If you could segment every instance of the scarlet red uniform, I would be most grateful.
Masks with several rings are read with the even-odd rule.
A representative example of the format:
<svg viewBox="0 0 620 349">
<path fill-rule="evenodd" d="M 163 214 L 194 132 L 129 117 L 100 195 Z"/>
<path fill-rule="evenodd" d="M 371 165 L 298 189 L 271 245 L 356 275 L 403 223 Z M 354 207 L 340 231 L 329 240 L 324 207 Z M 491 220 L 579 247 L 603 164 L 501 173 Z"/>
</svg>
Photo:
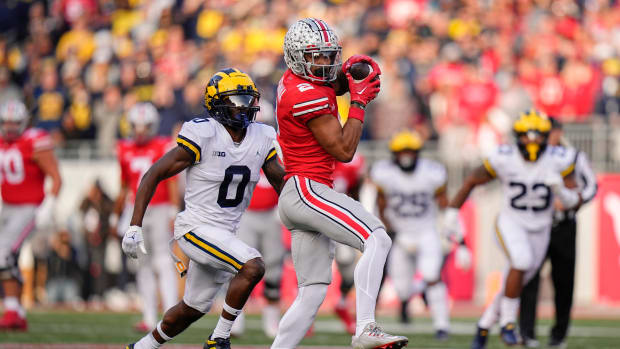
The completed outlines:
<svg viewBox="0 0 620 349">
<path fill-rule="evenodd" d="M 141 178 L 151 166 L 155 162 L 167 152 L 173 145 L 171 139 L 164 137 L 156 137 L 143 144 L 138 144 L 132 140 L 123 140 L 118 143 L 118 157 L 121 169 L 121 178 L 122 184 L 127 184 L 131 191 L 131 201 L 134 202 L 136 194 Z M 149 204 L 153 205 L 171 202 L 166 181 L 163 181 L 157 188 Z"/>
<path fill-rule="evenodd" d="M 0 137 L 0 166 L 2 199 L 5 203 L 18 205 L 21 204 L 33 204 L 37 205 L 41 203 L 45 197 L 44 188 L 44 184 L 45 174 L 34 160 L 32 155 L 38 151 L 53 149 L 53 143 L 49 134 L 42 130 L 38 129 L 28 129 L 16 140 L 8 143 L 4 138 Z"/>
<path fill-rule="evenodd" d="M 299 77 L 287 70 L 278 85 L 277 110 L 277 120 L 279 128 L 278 141 L 282 149 L 286 173 L 285 180 L 295 175 L 302 176 L 332 187 L 335 158 L 324 150 L 307 126 L 307 122 L 318 116 L 329 114 L 338 119 L 336 93 L 330 85 L 322 85 L 314 83 Z"/>
<path fill-rule="evenodd" d="M 360 154 L 356 153 L 351 162 L 347 163 L 340 162 L 336 162 L 334 174 L 334 189 L 339 192 L 344 193 L 348 193 L 357 186 L 364 173 L 364 166 L 365 162 L 364 157 Z"/>
<path fill-rule="evenodd" d="M 255 211 L 264 211 L 272 209 L 277 206 L 278 200 L 278 195 L 269 182 L 264 174 L 262 170 L 260 172 L 260 178 L 255 188 L 249 205 L 248 210 Z"/>
</svg>

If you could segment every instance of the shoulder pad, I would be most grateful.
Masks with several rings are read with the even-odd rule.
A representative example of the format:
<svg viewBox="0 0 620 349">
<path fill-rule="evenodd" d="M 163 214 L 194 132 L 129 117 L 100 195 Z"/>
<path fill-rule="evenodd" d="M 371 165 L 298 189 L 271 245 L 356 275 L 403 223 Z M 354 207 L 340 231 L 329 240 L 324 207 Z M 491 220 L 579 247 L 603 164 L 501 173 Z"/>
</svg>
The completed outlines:
<svg viewBox="0 0 620 349">
<path fill-rule="evenodd" d="M 270 125 L 258 122 L 253 123 L 249 125 L 255 124 L 254 125 L 259 128 L 263 135 L 267 137 L 267 138 L 274 139 L 276 138 L 276 133 L 275 129 L 271 126 Z"/>
</svg>

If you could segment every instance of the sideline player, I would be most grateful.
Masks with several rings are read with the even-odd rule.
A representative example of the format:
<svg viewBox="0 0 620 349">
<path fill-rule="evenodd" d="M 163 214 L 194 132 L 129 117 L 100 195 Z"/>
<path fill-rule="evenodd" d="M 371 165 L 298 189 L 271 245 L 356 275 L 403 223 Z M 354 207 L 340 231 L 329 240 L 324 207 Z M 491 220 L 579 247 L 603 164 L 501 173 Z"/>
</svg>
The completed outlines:
<svg viewBox="0 0 620 349">
<path fill-rule="evenodd" d="M 284 259 L 286 252 L 282 239 L 282 232 L 281 223 L 277 213 L 278 193 L 273 189 L 263 171 L 261 171 L 259 180 L 255 188 L 248 208 L 242 216 L 237 236 L 248 245 L 257 249 L 261 254 L 265 263 L 264 288 L 263 294 L 267 303 L 262 309 L 262 320 L 263 330 L 266 336 L 273 339 L 277 333 L 278 323 L 280 319 L 280 290 Z M 232 330 L 233 335 L 242 335 L 244 328 L 244 312 L 235 321 Z"/>
<path fill-rule="evenodd" d="M 554 348 L 561 348 L 565 346 L 564 341 L 568 332 L 573 298 L 576 255 L 576 237 L 577 229 L 576 214 L 580 206 L 566 211 L 556 202 L 549 246 L 546 255 L 551 264 L 551 277 L 554 288 L 555 322 L 551 329 L 548 346 Z M 519 325 L 523 343 L 526 347 L 537 347 L 541 345 L 536 339 L 535 333 L 536 313 L 540 275 L 540 268 L 535 276 L 524 286 L 521 296 Z M 575 163 L 575 177 L 577 184 L 583 195 L 583 205 L 595 197 L 597 190 L 597 184 L 596 177 L 584 152 L 574 150 L 576 158 Z M 562 126 L 560 122 L 552 118 L 552 129 L 549 136 L 549 145 L 560 145 L 562 138 Z"/>
<path fill-rule="evenodd" d="M 27 330 L 27 324 L 25 310 L 20 303 L 22 281 L 18 266 L 18 256 L 23 242 L 35 228 L 48 228 L 53 222 L 53 215 L 56 199 L 61 187 L 61 179 L 51 137 L 44 131 L 33 128 L 27 128 L 29 121 L 29 115 L 23 103 L 16 100 L 9 100 L 0 106 L 0 161 L 2 208 L 0 212 L 0 279 L 4 293 L 4 313 L 0 321 L 0 330 Z M 52 181 L 51 191 L 46 195 L 44 191 L 44 181 L 48 175 Z"/>
<path fill-rule="evenodd" d="M 307 18 L 298 21 L 289 28 L 284 40 L 284 56 L 288 69 L 279 82 L 277 100 L 278 139 L 282 150 L 286 176 L 278 206 L 281 220 L 292 233 L 292 255 L 299 287 L 297 297 L 282 319 L 272 348 L 295 348 L 311 326 L 331 282 L 331 269 L 335 246 L 332 240 L 348 245 L 364 252 L 355 269 L 356 305 L 357 327 L 351 343 L 354 348 L 401 348 L 407 344 L 408 338 L 386 334 L 375 322 L 376 301 L 384 264 L 392 242 L 379 219 L 366 211 L 359 202 L 331 188 L 335 161 L 348 162 L 352 160 L 360 139 L 366 105 L 376 97 L 380 88 L 380 69 L 373 60 L 365 56 L 352 56 L 342 67 L 342 72 L 346 73 L 351 99 L 351 106 L 346 123 L 342 126 L 339 121 L 334 82 L 339 72 L 341 48 L 335 32 L 322 20 Z M 348 71 L 352 64 L 364 61 L 371 65 L 372 71 L 363 81 L 355 82 Z"/>
<path fill-rule="evenodd" d="M 135 325 L 135 329 L 141 332 L 148 332 L 154 329 L 157 321 L 158 305 L 157 291 L 160 290 L 164 311 L 175 305 L 178 301 L 177 277 L 168 248 L 168 243 L 172 237 L 171 230 L 171 221 L 178 211 L 177 182 L 173 179 L 169 179 L 157 188 L 144 217 L 143 226 L 145 233 L 145 246 L 150 253 L 143 258 L 137 271 L 136 278 L 138 289 L 143 301 L 142 312 L 143 316 L 142 321 Z M 132 134 L 130 139 L 119 141 L 117 153 L 121 171 L 121 189 L 116 201 L 112 223 L 116 223 L 118 215 L 122 212 L 127 200 L 128 194 L 130 204 L 124 208 L 126 217 L 130 215 L 140 180 L 149 168 L 171 148 L 172 142 L 170 138 L 156 136 L 159 125 L 159 114 L 153 105 L 149 103 L 138 103 L 130 108 L 128 112 L 128 120 L 131 126 Z M 126 221 L 125 226 L 119 229 L 126 230 L 130 216 L 120 221 Z"/>
<path fill-rule="evenodd" d="M 253 122 L 258 110 L 259 93 L 250 77 L 237 69 L 229 68 L 218 72 L 209 80 L 205 93 L 205 104 L 211 118 L 198 118 L 183 124 L 177 139 L 178 146 L 168 152 L 149 169 L 143 177 L 137 192 L 131 224 L 123 239 L 123 251 L 132 258 L 137 258 L 139 249 L 145 253 L 141 226 L 147 206 L 160 182 L 186 169 L 185 210 L 176 216 L 174 236 L 184 253 L 190 258 L 183 300 L 167 311 L 154 330 L 134 344 L 127 345 L 127 349 L 155 349 L 173 338 L 209 311 L 217 293 L 224 284 L 230 282 L 222 312 L 216 327 L 204 345 L 205 349 L 230 349 L 230 329 L 254 287 L 264 275 L 265 267 L 260 253 L 237 238 L 236 233 L 241 216 L 248 205 L 261 168 L 276 191 L 281 190 L 284 171 L 278 163 L 274 146 L 275 131 L 269 126 Z"/>
<path fill-rule="evenodd" d="M 449 320 L 448 295 L 446 287 L 441 280 L 441 271 L 444 258 L 437 226 L 438 209 L 445 209 L 449 203 L 446 192 L 447 180 L 447 172 L 443 165 L 432 160 L 418 157 L 424 142 L 416 132 L 403 131 L 394 135 L 389 145 L 393 159 L 378 161 L 371 170 L 371 179 L 378 187 L 377 205 L 384 224 L 396 233 L 388 264 L 388 271 L 401 303 L 401 317 L 404 322 L 408 319 L 407 312 L 408 301 L 414 294 L 414 278 L 416 270 L 421 273 L 427 298 L 432 315 L 437 340 L 447 340 L 450 325 Z M 469 252 L 466 246 L 460 244 L 456 253 L 458 266 L 469 268 Z"/>
<path fill-rule="evenodd" d="M 532 109 L 521 114 L 513 126 L 517 144 L 505 144 L 498 147 L 496 151 L 468 176 L 457 194 L 450 203 L 451 210 L 446 213 L 447 222 L 454 222 L 448 226 L 455 226 L 458 219 L 458 211 L 474 188 L 498 177 L 503 187 L 504 201 L 494 227 L 496 238 L 509 262 L 504 277 L 502 288 L 480 318 L 476 334 L 471 346 L 472 349 L 486 348 L 489 330 L 498 320 L 501 327 L 501 340 L 508 345 L 516 345 L 518 341 L 515 332 L 515 323 L 519 306 L 519 299 L 522 288 L 535 274 L 544 258 L 549 241 L 553 210 L 553 198 L 558 198 L 566 208 L 578 207 L 582 199 L 578 192 L 567 188 L 575 188 L 574 169 L 574 154 L 564 148 L 548 146 L 548 135 L 552 125 L 544 113 Z"/>
<path fill-rule="evenodd" d="M 340 298 L 334 309 L 335 313 L 343 323 L 347 332 L 354 336 L 356 326 L 355 322 L 349 312 L 347 304 L 347 297 L 354 285 L 354 271 L 358 256 L 357 250 L 345 244 L 337 243 L 335 254 L 335 259 L 337 267 L 341 277 L 340 290 Z M 341 162 L 336 162 L 333 177 L 333 184 L 334 190 L 346 194 L 359 202 L 359 194 L 363 181 L 365 169 L 365 162 L 364 157 L 357 152 L 349 163 Z"/>
</svg>

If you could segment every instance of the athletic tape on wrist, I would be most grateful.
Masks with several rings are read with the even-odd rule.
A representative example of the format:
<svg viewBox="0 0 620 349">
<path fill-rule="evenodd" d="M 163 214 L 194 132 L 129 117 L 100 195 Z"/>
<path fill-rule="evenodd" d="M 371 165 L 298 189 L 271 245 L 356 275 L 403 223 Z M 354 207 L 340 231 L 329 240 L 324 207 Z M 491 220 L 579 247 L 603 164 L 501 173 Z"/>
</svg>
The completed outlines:
<svg viewBox="0 0 620 349">
<path fill-rule="evenodd" d="M 351 109 L 350 107 L 349 112 L 348 118 L 351 118 L 356 119 L 362 122 L 363 123 L 364 121 L 365 111 L 356 105 L 351 105 Z"/>
<path fill-rule="evenodd" d="M 237 315 L 241 314 L 242 310 L 238 309 L 235 309 L 231 307 L 225 303 L 223 305 L 223 310 L 230 314 L 234 316 L 239 316 Z"/>
<path fill-rule="evenodd" d="M 166 335 L 161 328 L 162 321 L 159 321 L 156 327 L 156 329 L 158 333 L 161 337 L 163 339 L 166 341 L 169 341 L 173 338 Z"/>
</svg>

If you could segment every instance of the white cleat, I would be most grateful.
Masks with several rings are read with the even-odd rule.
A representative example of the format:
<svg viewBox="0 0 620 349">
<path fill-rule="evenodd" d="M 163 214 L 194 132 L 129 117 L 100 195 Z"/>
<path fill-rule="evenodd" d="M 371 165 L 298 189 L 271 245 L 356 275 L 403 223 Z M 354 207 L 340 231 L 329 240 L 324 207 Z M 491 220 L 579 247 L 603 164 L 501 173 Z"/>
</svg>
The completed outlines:
<svg viewBox="0 0 620 349">
<path fill-rule="evenodd" d="M 352 341 L 352 347 L 356 349 L 397 349 L 405 347 L 408 343 L 407 337 L 401 336 L 397 336 L 385 333 L 375 322 L 367 324 L 362 333 L 357 337 L 353 336 Z"/>
</svg>

